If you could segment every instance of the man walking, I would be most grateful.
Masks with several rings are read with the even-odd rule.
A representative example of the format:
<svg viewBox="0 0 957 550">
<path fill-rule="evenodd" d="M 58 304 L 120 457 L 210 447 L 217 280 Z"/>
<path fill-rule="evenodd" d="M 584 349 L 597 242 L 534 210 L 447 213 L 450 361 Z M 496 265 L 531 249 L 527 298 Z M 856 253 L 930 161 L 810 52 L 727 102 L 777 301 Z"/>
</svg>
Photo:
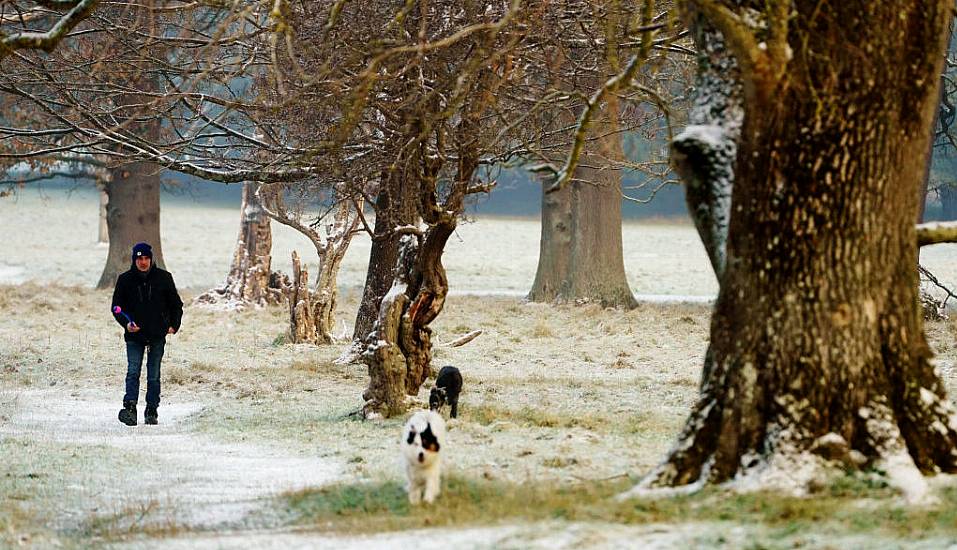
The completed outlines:
<svg viewBox="0 0 957 550">
<path fill-rule="evenodd" d="M 184 305 L 178 294 L 171 274 L 153 265 L 151 245 L 141 242 L 133 246 L 131 268 L 118 277 L 112 299 L 112 311 L 117 322 L 124 327 L 128 366 L 123 406 L 118 415 L 120 422 L 133 427 L 137 422 L 136 406 L 138 399 L 142 361 L 148 348 L 146 405 L 144 420 L 146 424 L 157 424 L 160 399 L 160 366 L 164 351 L 166 334 L 175 334 L 180 328 Z"/>
</svg>

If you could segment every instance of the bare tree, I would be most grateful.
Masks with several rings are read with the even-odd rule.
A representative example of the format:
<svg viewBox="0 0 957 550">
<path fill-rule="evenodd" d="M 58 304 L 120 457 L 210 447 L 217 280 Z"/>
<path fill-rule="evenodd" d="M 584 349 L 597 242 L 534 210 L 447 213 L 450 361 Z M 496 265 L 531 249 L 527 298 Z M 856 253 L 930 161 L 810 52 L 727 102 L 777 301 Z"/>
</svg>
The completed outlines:
<svg viewBox="0 0 957 550">
<path fill-rule="evenodd" d="M 302 267 L 297 252 L 293 256 L 293 279 L 287 295 L 290 311 L 290 336 L 293 343 L 333 344 L 334 316 L 338 297 L 337 278 L 342 261 L 353 237 L 358 230 L 362 203 L 349 201 L 348 197 L 334 196 L 332 200 L 331 212 L 314 218 L 314 222 L 310 223 L 305 212 L 309 191 L 300 187 L 300 192 L 291 209 L 287 207 L 289 191 L 288 186 L 283 184 L 262 185 L 258 191 L 258 196 L 265 212 L 273 219 L 294 229 L 308 238 L 314 246 L 319 260 L 319 270 L 314 289 L 308 287 L 308 272 Z"/>
<path fill-rule="evenodd" d="M 430 372 L 430 323 L 441 313 L 448 287 L 440 258 L 468 194 L 488 190 L 494 182 L 481 180 L 481 168 L 549 152 L 537 117 L 561 99 L 561 89 L 540 100 L 541 82 L 533 73 L 544 49 L 553 2 L 458 1 L 418 2 L 379 0 L 371 2 L 229 5 L 218 9 L 190 4 L 162 8 L 145 5 L 157 26 L 148 32 L 119 32 L 112 17 L 92 17 L 90 25 L 107 36 L 119 35 L 118 50 L 148 56 L 153 65 L 123 65 L 148 68 L 146 83 L 128 78 L 120 85 L 93 70 L 105 59 L 83 50 L 57 60 L 62 71 L 49 71 L 31 58 L 21 58 L 11 71 L 0 74 L 0 90 L 16 96 L 52 121 L 47 130 L 39 131 L 27 126 L 0 128 L 0 135 L 14 138 L 37 155 L 59 151 L 104 155 L 118 163 L 146 160 L 173 170 L 221 182 L 306 183 L 320 189 L 336 189 L 347 201 L 368 203 L 376 208 L 375 228 L 362 224 L 371 234 L 379 265 L 367 281 L 367 304 L 376 302 L 376 325 L 366 334 L 368 346 L 363 355 L 371 374 L 365 409 L 369 415 L 399 413 Z M 402 235 L 416 235 L 419 244 L 402 252 L 405 274 L 387 259 L 400 256 L 398 244 Z M 136 107 L 112 103 L 111 94 L 142 98 Z M 160 119 L 162 132 L 148 134 L 143 126 Z M 406 299 L 372 283 L 373 274 Z M 390 358 L 378 351 L 392 349 Z"/>
<path fill-rule="evenodd" d="M 593 128 L 569 185 L 557 190 L 551 189 L 553 171 L 543 176 L 542 231 L 538 268 L 528 299 L 532 301 L 597 302 L 605 306 L 632 307 L 636 304 L 626 278 L 622 256 L 621 203 L 626 196 L 622 184 L 623 172 L 667 166 L 648 158 L 642 163 L 627 162 L 622 146 L 623 137 L 643 132 L 646 139 L 656 139 L 646 131 L 661 120 L 669 108 L 662 96 L 671 96 L 672 78 L 660 78 L 674 66 L 676 56 L 686 57 L 686 51 L 675 54 L 673 47 L 682 30 L 670 27 L 667 9 L 657 14 L 653 3 L 626 4 L 611 2 L 564 2 L 552 10 L 545 26 L 552 31 L 544 36 L 538 74 L 546 89 L 529 97 L 561 96 L 538 124 L 549 134 L 535 151 L 546 164 L 556 164 L 570 144 L 570 130 L 586 106 L 588 98 L 580 91 L 591 89 L 620 70 L 620 58 L 639 57 L 644 66 L 643 77 L 608 94 L 590 120 Z"/>
</svg>

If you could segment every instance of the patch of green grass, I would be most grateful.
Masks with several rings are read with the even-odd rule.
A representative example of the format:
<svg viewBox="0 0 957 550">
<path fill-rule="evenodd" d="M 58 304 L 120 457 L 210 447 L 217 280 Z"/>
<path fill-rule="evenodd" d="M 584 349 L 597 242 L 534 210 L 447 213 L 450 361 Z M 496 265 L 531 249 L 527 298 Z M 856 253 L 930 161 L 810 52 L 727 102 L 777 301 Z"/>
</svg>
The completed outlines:
<svg viewBox="0 0 957 550">
<path fill-rule="evenodd" d="M 301 525 L 318 525 L 335 530 L 355 532 L 372 532 L 411 529 L 429 526 L 455 526 L 492 523 L 508 519 L 538 520 L 564 518 L 577 508 L 576 501 L 591 502 L 609 497 L 626 485 L 599 484 L 593 487 L 546 485 L 522 485 L 499 482 L 479 481 L 457 476 L 447 476 L 443 481 L 442 494 L 434 505 L 411 506 L 402 484 L 397 481 L 388 481 L 341 485 L 312 490 L 298 491 L 284 495 L 285 504 L 293 513 L 295 523 Z"/>
<path fill-rule="evenodd" d="M 346 532 L 374 532 L 420 528 L 428 526 L 463 526 L 492 524 L 502 521 L 534 521 L 552 519 L 575 521 L 609 521 L 628 524 L 711 522 L 732 522 L 765 530 L 772 539 L 785 538 L 803 532 L 841 535 L 854 534 L 878 534 L 888 537 L 910 540 L 935 536 L 957 536 L 957 488 L 944 489 L 940 504 L 932 507 L 906 507 L 899 504 L 890 490 L 858 476 L 840 477 L 813 498 L 786 497 L 772 492 L 738 494 L 714 487 L 692 495 L 618 502 L 612 497 L 631 486 L 634 481 L 626 478 L 574 484 L 544 483 L 521 484 L 471 479 L 453 475 L 444 479 L 442 493 L 434 505 L 410 506 L 401 483 L 392 481 L 346 484 L 289 493 L 281 498 L 292 512 L 292 523 Z"/>
</svg>

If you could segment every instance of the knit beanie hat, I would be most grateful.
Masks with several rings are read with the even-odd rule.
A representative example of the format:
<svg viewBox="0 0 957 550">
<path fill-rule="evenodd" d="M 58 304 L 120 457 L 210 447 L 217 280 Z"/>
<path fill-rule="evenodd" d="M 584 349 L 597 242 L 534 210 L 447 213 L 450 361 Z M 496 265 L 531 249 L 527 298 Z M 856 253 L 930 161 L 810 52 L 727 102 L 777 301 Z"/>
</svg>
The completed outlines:
<svg viewBox="0 0 957 550">
<path fill-rule="evenodd" d="M 135 262 L 138 257 L 146 256 L 152 259 L 153 255 L 151 246 L 144 242 L 139 242 L 133 246 L 132 251 L 132 261 Z"/>
</svg>

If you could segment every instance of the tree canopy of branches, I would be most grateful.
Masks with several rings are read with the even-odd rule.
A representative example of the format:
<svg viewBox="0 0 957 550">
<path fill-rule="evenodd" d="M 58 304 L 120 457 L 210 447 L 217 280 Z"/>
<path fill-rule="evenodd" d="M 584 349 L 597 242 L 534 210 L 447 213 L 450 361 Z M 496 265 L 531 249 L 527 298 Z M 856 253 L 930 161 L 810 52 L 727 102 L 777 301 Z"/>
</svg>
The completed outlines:
<svg viewBox="0 0 957 550">
<path fill-rule="evenodd" d="M 33 50 L 52 51 L 78 24 L 89 16 L 98 4 L 100 0 L 38 0 L 33 2 L 4 2 L 0 8 L 0 60 L 17 50 Z"/>
</svg>

